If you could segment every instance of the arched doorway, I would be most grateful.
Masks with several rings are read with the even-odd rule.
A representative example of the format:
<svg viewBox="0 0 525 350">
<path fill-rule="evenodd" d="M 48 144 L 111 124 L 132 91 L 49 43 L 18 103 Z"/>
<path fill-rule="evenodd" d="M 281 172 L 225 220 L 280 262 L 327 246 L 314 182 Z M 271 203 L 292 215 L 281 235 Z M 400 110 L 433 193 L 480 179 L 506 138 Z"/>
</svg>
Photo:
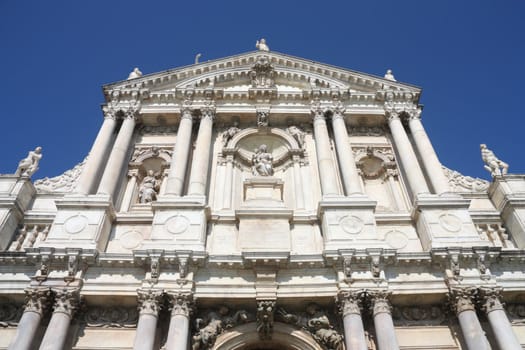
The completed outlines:
<svg viewBox="0 0 525 350">
<path fill-rule="evenodd" d="M 213 350 L 323 350 L 316 342 L 311 335 L 304 331 L 283 323 L 275 322 L 273 328 L 272 339 L 264 341 L 260 340 L 256 327 L 256 323 L 251 323 L 235 327 L 217 338 Z"/>
</svg>

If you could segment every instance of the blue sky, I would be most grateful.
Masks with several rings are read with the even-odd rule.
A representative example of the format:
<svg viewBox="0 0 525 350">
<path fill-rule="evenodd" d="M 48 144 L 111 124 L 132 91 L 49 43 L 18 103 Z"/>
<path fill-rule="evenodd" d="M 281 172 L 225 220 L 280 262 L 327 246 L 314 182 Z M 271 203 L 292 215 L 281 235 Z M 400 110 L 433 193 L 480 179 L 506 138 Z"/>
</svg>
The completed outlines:
<svg viewBox="0 0 525 350">
<path fill-rule="evenodd" d="M 34 179 L 58 175 L 82 160 L 88 152 L 102 121 L 100 105 L 103 101 L 101 85 L 124 79 L 136 65 L 146 74 L 193 63 L 195 53 L 202 53 L 202 61 L 254 50 L 255 40 L 265 36 L 272 50 L 376 75 L 382 75 L 390 67 L 398 80 L 423 87 L 423 122 L 443 164 L 467 175 L 488 178 L 479 155 L 479 144 L 484 142 L 502 159 L 510 164 L 510 173 L 525 173 L 525 151 L 523 96 L 525 92 L 525 1 L 403 1 L 214 1 L 22 1 L 0 0 L 0 66 L 2 70 L 0 89 L 2 132 L 0 140 L 0 173 L 13 173 L 19 160 L 38 145 L 42 146 L 44 155 Z"/>
</svg>

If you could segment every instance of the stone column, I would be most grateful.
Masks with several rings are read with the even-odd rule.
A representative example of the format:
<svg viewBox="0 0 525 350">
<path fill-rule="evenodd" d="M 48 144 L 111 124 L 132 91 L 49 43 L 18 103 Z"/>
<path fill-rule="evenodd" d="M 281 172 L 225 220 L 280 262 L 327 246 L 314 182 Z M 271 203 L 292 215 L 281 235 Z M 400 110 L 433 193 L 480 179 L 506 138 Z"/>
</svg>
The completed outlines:
<svg viewBox="0 0 525 350">
<path fill-rule="evenodd" d="M 128 211 L 131 207 L 133 198 L 133 194 L 137 185 L 138 169 L 133 169 L 129 171 L 128 172 L 128 181 L 122 202 L 121 207 L 121 211 Z"/>
<path fill-rule="evenodd" d="M 397 339 L 391 313 L 391 307 L 388 298 L 389 292 L 379 291 L 369 293 L 372 299 L 372 311 L 377 340 L 378 350 L 399 350 Z"/>
<path fill-rule="evenodd" d="M 166 350 L 187 350 L 189 343 L 190 322 L 189 321 L 193 306 L 192 295 L 190 294 L 177 293 L 169 295 L 172 309 L 167 341 L 166 344 Z"/>
<path fill-rule="evenodd" d="M 87 160 L 82 170 L 79 181 L 74 191 L 74 192 L 85 195 L 90 194 L 93 189 L 96 180 L 100 178 L 99 170 L 103 168 L 103 162 L 107 153 L 109 151 L 116 124 L 116 117 L 113 111 L 106 107 L 104 107 L 104 112 L 105 116 L 104 121 L 92 147 Z"/>
<path fill-rule="evenodd" d="M 75 311 L 77 310 L 79 302 L 79 289 L 61 289 L 59 290 L 54 290 L 55 296 L 55 302 L 52 316 L 39 349 L 42 350 L 63 350 L 64 345 L 68 335 L 70 323 Z"/>
<path fill-rule="evenodd" d="M 181 112 L 181 118 L 178 129 L 175 147 L 172 158 L 166 186 L 166 195 L 170 195 L 181 196 L 182 194 L 190 149 L 191 145 L 192 127 L 193 123 L 192 110 L 188 107 L 184 107 Z"/>
<path fill-rule="evenodd" d="M 332 125 L 336 147 L 336 149 L 344 187 L 347 196 L 354 194 L 362 194 L 363 190 L 360 185 L 360 181 L 355 161 L 352 150 L 350 146 L 348 134 L 343 115 L 345 110 L 340 102 L 335 104 L 333 110 L 332 121 Z"/>
<path fill-rule="evenodd" d="M 294 182 L 294 193 L 296 201 L 296 209 L 305 209 L 304 195 L 303 190 L 304 192 L 301 171 L 300 157 L 297 154 L 292 157 L 293 162 Z"/>
<path fill-rule="evenodd" d="M 154 290 L 138 290 L 139 316 L 133 350 L 153 350 L 155 340 L 158 317 L 159 312 L 161 307 L 160 303 L 162 296 L 162 291 Z"/>
<path fill-rule="evenodd" d="M 233 165 L 234 161 L 234 156 L 231 154 L 225 154 L 225 165 L 226 163 L 225 170 L 224 188 L 223 195 L 223 209 L 231 209 L 232 207 L 233 192 L 232 191 L 233 185 L 234 169 Z"/>
<path fill-rule="evenodd" d="M 319 105 L 312 104 L 314 135 L 317 155 L 317 159 L 321 184 L 321 188 L 323 196 L 339 195 L 339 191 L 338 191 L 336 174 L 332 156 L 329 137 L 324 112 Z"/>
<path fill-rule="evenodd" d="M 11 341 L 8 347 L 8 350 L 27 350 L 31 349 L 31 346 L 43 316 L 49 305 L 51 291 L 47 288 L 29 288 L 25 290 L 26 296 L 26 301 L 23 315 L 20 320 L 14 337 Z"/>
<path fill-rule="evenodd" d="M 407 177 L 408 183 L 412 192 L 413 196 L 422 193 L 429 193 L 425 178 L 422 172 L 417 158 L 401 121 L 398 113 L 393 111 L 388 113 L 387 114 L 388 122 L 395 146 L 400 159 L 403 171 Z"/>
<path fill-rule="evenodd" d="M 474 302 L 478 291 L 474 288 L 470 288 L 458 289 L 460 288 L 451 290 L 451 296 L 452 306 L 457 315 L 465 342 L 469 350 L 490 350 L 490 346 L 478 319 L 476 314 Z"/>
<path fill-rule="evenodd" d="M 340 305 L 340 309 L 343 317 L 345 341 L 346 350 L 369 350 L 365 336 L 361 313 L 362 300 L 364 293 L 362 292 L 343 292 L 339 294 Z"/>
<path fill-rule="evenodd" d="M 201 117 L 194 155 L 190 175 L 190 180 L 189 184 L 188 195 L 205 196 L 208 176 L 210 153 L 210 149 L 212 136 L 212 128 L 215 115 L 215 110 L 214 106 L 208 106 L 201 109 Z"/>
<path fill-rule="evenodd" d="M 439 194 L 450 192 L 449 184 L 443 170 L 440 162 L 421 122 L 420 115 L 420 110 L 411 114 L 409 120 L 409 126 L 418 152 L 424 168 L 435 192 Z"/>
<path fill-rule="evenodd" d="M 118 134 L 106 166 L 98 191 L 99 194 L 107 194 L 114 196 L 117 185 L 120 179 L 120 174 L 125 162 L 132 139 L 137 119 L 137 110 L 133 109 L 127 110 L 127 112 Z"/>
<path fill-rule="evenodd" d="M 522 348 L 518 339 L 512 328 L 511 324 L 506 314 L 500 299 L 500 289 L 492 288 L 481 288 L 480 293 L 481 291 L 482 308 L 486 313 L 497 343 L 500 349 L 511 350 L 521 350 Z"/>
</svg>

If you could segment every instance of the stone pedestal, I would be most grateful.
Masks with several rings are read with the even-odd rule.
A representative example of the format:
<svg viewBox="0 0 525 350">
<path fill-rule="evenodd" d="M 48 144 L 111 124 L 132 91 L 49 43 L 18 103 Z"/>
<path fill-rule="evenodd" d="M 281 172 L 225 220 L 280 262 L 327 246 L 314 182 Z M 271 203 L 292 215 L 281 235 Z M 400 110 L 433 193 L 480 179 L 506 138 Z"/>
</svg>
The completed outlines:
<svg viewBox="0 0 525 350">
<path fill-rule="evenodd" d="M 363 195 L 355 195 L 347 197 L 326 197 L 319 203 L 318 214 L 321 220 L 324 243 L 324 251 L 327 252 L 331 251 L 335 252 L 339 249 L 362 247 L 362 248 L 387 247 L 384 241 L 380 241 L 377 234 L 374 214 L 376 202 Z"/>
<path fill-rule="evenodd" d="M 157 248 L 161 246 L 165 249 L 177 249 L 197 251 L 205 251 L 205 245 L 207 222 L 209 214 L 209 210 L 206 205 L 206 200 L 204 196 L 198 197 L 188 196 L 184 197 L 164 196 L 157 201 L 152 203 L 152 208 L 154 212 L 152 231 L 150 239 L 143 242 L 143 248 Z"/>
<path fill-rule="evenodd" d="M 104 250 L 107 244 L 113 220 L 115 219 L 115 210 L 113 206 L 109 195 L 102 195 L 81 196 L 68 196 L 56 201 L 58 211 L 52 226 L 46 240 L 38 245 L 40 247 L 62 247 L 92 249 Z"/>
<path fill-rule="evenodd" d="M 416 195 L 415 208 L 413 214 L 422 245 L 425 250 L 429 250 L 432 248 L 453 246 L 457 247 L 487 246 L 487 243 L 481 239 L 479 234 L 476 229 L 468 210 L 470 200 L 454 195 L 444 195 L 440 196 L 425 194 Z"/>
<path fill-rule="evenodd" d="M 497 210 L 500 211 L 504 222 L 504 225 L 510 233 L 518 247 L 522 249 L 525 248 L 525 175 L 506 175 L 504 176 L 497 176 L 493 178 L 493 182 L 489 188 L 489 195 Z"/>
<path fill-rule="evenodd" d="M 24 211 L 28 208 L 29 204 L 36 192 L 29 178 L 9 175 L 2 175 L 0 178 L 0 251 L 5 250 L 13 239 L 13 236 L 20 221 L 23 216 Z"/>
<path fill-rule="evenodd" d="M 243 203 L 240 209 L 235 211 L 235 215 L 239 222 L 239 234 L 238 243 L 241 251 L 290 251 L 291 247 L 290 227 L 289 222 L 293 215 L 293 211 L 285 207 L 283 200 L 283 181 L 274 177 L 254 177 L 244 181 L 243 186 Z"/>
</svg>

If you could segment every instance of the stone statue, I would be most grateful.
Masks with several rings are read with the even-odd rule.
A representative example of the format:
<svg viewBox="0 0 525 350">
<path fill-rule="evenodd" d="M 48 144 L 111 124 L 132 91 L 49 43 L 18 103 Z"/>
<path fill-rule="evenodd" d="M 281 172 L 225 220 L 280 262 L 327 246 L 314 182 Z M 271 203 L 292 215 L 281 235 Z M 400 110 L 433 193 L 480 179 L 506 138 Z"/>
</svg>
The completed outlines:
<svg viewBox="0 0 525 350">
<path fill-rule="evenodd" d="M 261 38 L 260 41 L 256 41 L 256 45 L 255 45 L 258 50 L 263 51 L 269 52 L 270 50 L 267 44 L 266 45 L 266 40 L 263 38 Z"/>
<path fill-rule="evenodd" d="M 150 203 L 157 199 L 158 192 L 160 188 L 160 182 L 157 177 L 153 170 L 148 170 L 147 174 L 142 181 L 139 190 L 139 203 Z"/>
<path fill-rule="evenodd" d="M 481 156 L 482 159 L 485 164 L 484 168 L 491 173 L 492 177 L 502 175 L 506 175 L 508 171 L 509 165 L 497 158 L 491 150 L 487 148 L 486 144 L 480 144 Z"/>
<path fill-rule="evenodd" d="M 129 75 L 127 79 L 128 80 L 138 78 L 144 75 L 143 74 L 139 69 L 140 68 L 135 67 L 131 73 Z"/>
<path fill-rule="evenodd" d="M 306 308 L 306 312 L 302 313 L 298 315 L 289 313 L 282 308 L 278 310 L 278 313 L 284 322 L 298 326 L 310 332 L 316 341 L 323 345 L 330 350 L 343 350 L 343 337 L 331 326 L 329 318 L 323 310 L 316 303 L 311 303 Z"/>
<path fill-rule="evenodd" d="M 294 125 L 290 125 L 286 130 L 288 134 L 289 134 L 298 142 L 299 146 L 299 147 L 303 148 L 305 140 L 305 132 L 300 129 L 296 126 Z"/>
<path fill-rule="evenodd" d="M 201 58 L 201 53 L 199 53 L 197 54 L 196 55 L 194 60 L 194 64 L 198 64 L 199 62 L 200 56 Z"/>
<path fill-rule="evenodd" d="M 197 333 L 191 338 L 193 339 L 192 350 L 200 350 L 211 349 L 213 346 L 217 337 L 225 330 L 233 327 L 240 323 L 244 323 L 248 321 L 248 314 L 243 310 L 235 312 L 231 317 L 229 314 L 229 310 L 226 306 L 222 306 L 216 311 L 210 311 L 205 317 L 196 319 L 196 323 Z"/>
<path fill-rule="evenodd" d="M 252 157 L 252 174 L 255 176 L 273 176 L 273 158 L 272 154 L 267 151 L 267 146 L 263 143 L 259 148 L 255 150 L 255 154 Z"/>
<path fill-rule="evenodd" d="M 16 176 L 25 176 L 30 177 L 38 170 L 38 166 L 40 161 L 42 157 L 42 149 L 39 145 L 34 151 L 30 151 L 27 157 L 23 159 L 19 162 L 17 170 L 15 173 Z"/>
<path fill-rule="evenodd" d="M 385 79 L 388 80 L 392 81 L 396 81 L 396 80 L 393 74 L 391 69 L 388 69 L 385 75 L 384 76 Z"/>
<path fill-rule="evenodd" d="M 241 130 L 238 128 L 239 124 L 236 120 L 231 127 L 230 127 L 225 131 L 222 134 L 223 145 L 226 146 L 227 146 L 228 142 Z"/>
</svg>

